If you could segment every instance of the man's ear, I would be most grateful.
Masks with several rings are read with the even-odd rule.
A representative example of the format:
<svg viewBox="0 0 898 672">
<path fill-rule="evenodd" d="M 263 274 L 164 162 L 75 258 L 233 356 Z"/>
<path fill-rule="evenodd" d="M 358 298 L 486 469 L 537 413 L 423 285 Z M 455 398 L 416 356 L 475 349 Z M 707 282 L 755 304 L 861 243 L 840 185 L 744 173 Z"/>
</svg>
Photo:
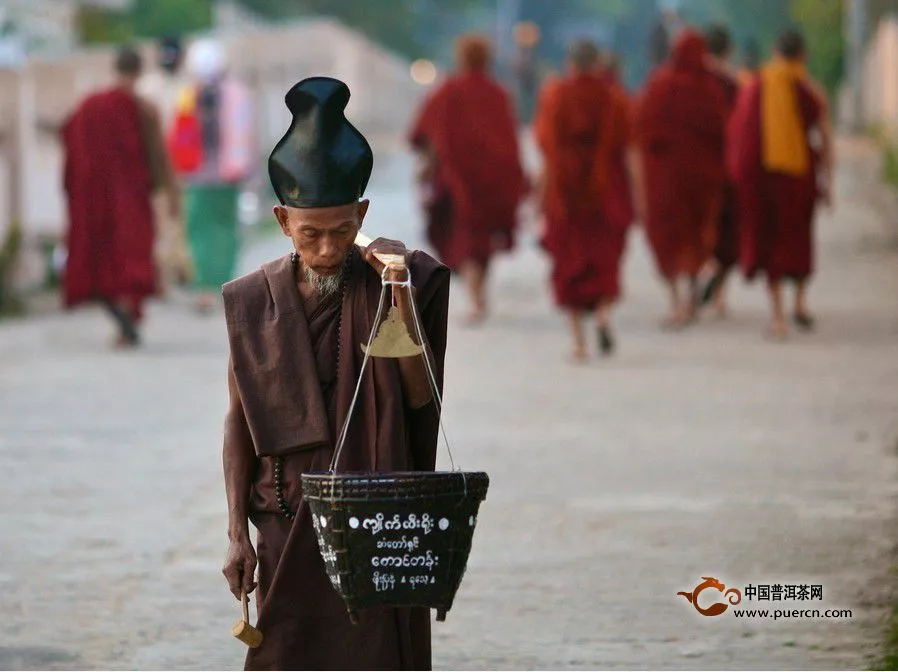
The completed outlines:
<svg viewBox="0 0 898 672">
<path fill-rule="evenodd" d="M 277 220 L 284 235 L 289 237 L 290 235 L 288 226 L 289 218 L 288 212 L 286 207 L 282 205 L 274 205 L 273 212 Z"/>
<path fill-rule="evenodd" d="M 357 203 L 357 212 L 359 228 L 361 228 L 365 217 L 368 211 L 370 204 L 370 202 L 367 198 Z"/>
</svg>

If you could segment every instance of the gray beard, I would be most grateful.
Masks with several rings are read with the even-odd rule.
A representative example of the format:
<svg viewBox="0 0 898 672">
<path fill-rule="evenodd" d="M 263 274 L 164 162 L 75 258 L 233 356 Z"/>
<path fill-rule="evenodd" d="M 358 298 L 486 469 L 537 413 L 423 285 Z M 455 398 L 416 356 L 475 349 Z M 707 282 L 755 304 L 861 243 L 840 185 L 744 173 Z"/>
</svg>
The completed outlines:
<svg viewBox="0 0 898 672">
<path fill-rule="evenodd" d="M 304 267 L 304 276 L 308 284 L 314 288 L 320 300 L 325 300 L 337 294 L 341 289 L 343 278 L 343 268 L 336 274 L 328 276 L 321 275 L 308 267 Z"/>
</svg>

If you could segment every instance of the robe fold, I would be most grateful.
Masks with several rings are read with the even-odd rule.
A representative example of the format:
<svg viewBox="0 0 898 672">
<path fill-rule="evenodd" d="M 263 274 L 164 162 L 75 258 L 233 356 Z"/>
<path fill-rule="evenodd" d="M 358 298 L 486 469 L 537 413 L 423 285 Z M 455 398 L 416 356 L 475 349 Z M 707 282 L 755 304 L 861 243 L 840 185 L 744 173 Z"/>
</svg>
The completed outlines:
<svg viewBox="0 0 898 672">
<path fill-rule="evenodd" d="M 647 200 L 646 231 L 660 274 L 668 279 L 684 275 L 695 276 L 713 253 L 717 235 L 717 220 L 722 201 L 725 180 L 724 147 L 726 112 L 725 94 L 716 78 L 704 65 L 704 40 L 691 30 L 686 30 L 677 42 L 670 63 L 659 68 L 652 74 L 638 104 L 636 131 L 644 162 Z"/>
<path fill-rule="evenodd" d="M 351 624 L 344 604 L 329 580 L 317 544 L 308 506 L 302 501 L 301 473 L 328 470 L 336 436 L 349 410 L 363 355 L 359 344 L 366 343 L 375 317 L 381 285 L 380 278 L 355 250 L 348 262 L 344 298 L 320 303 L 306 315 L 289 255 L 223 286 L 230 347 L 229 383 L 233 399 L 226 421 L 225 441 L 237 441 L 257 456 L 250 499 L 250 518 L 258 532 L 259 588 L 259 629 L 265 634 L 261 648 L 248 650 L 245 669 L 431 669 L 429 609 L 391 608 L 360 610 L 358 625 Z M 434 470 L 439 418 L 434 403 L 413 411 L 404 405 L 398 362 L 394 359 L 371 358 L 368 365 L 337 471 Z M 438 384 L 442 388 L 449 292 L 448 269 L 417 250 L 408 257 L 422 326 L 433 354 Z M 296 516 L 292 522 L 280 513 L 274 490 L 273 459 L 283 459 L 284 498 Z"/>
<path fill-rule="evenodd" d="M 420 149 L 426 148 L 435 155 L 436 171 L 431 178 L 431 197 L 424 202 L 428 218 L 428 238 L 443 263 L 455 270 L 465 261 L 472 261 L 486 267 L 494 253 L 511 249 L 514 243 L 517 207 L 525 192 L 525 179 L 519 155 L 517 128 L 510 99 L 502 87 L 482 72 L 471 71 L 452 76 L 438 87 L 425 102 L 409 135 L 410 144 Z"/>
<path fill-rule="evenodd" d="M 557 305 L 576 310 L 592 310 L 603 299 L 616 299 L 620 293 L 619 272 L 621 259 L 632 214 L 630 209 L 627 177 L 620 170 L 624 151 L 630 140 L 626 100 L 599 74 L 578 74 L 553 82 L 541 97 L 536 126 L 536 135 L 544 156 L 544 210 L 546 226 L 542 243 L 553 259 L 552 283 Z"/>
<path fill-rule="evenodd" d="M 757 79 L 742 90 L 729 125 L 727 157 L 728 167 L 734 181 L 739 205 L 740 251 L 740 264 L 746 277 L 750 280 L 763 271 L 771 282 L 786 279 L 804 280 L 813 273 L 813 219 L 819 193 L 817 179 L 820 151 L 810 143 L 810 132 L 819 124 L 824 104 L 810 86 L 800 81 L 795 83 L 799 114 L 810 159 L 806 172 L 801 175 L 789 175 L 772 171 L 764 167 L 762 157 L 761 101 L 763 93 L 761 80 Z"/>
<path fill-rule="evenodd" d="M 154 185 L 153 164 L 154 150 L 145 134 L 148 123 L 140 99 L 125 89 L 115 88 L 87 97 L 67 120 L 61 133 L 65 152 L 64 177 L 69 224 L 66 240 L 68 253 L 63 281 L 65 307 L 72 307 L 89 300 L 104 299 L 114 301 L 129 300 L 137 310 L 142 299 L 156 293 L 156 270 L 154 264 L 154 226 L 152 196 Z"/>
<path fill-rule="evenodd" d="M 714 251 L 714 256 L 720 268 L 727 270 L 736 265 L 739 259 L 738 205 L 736 194 L 736 188 L 731 179 L 727 179 L 724 190 L 722 203 L 718 220 L 717 239 Z M 723 70 L 719 70 L 714 72 L 725 94 L 728 119 L 730 118 L 735 108 L 740 86 L 737 77 Z"/>
</svg>

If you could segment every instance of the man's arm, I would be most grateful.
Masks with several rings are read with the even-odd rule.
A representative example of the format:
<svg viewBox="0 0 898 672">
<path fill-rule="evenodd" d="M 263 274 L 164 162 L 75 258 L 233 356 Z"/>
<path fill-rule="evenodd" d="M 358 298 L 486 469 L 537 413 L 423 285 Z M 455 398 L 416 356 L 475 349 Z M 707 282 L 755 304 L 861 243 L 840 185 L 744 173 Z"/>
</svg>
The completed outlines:
<svg viewBox="0 0 898 672">
<path fill-rule="evenodd" d="M 256 470 L 256 456 L 237 387 L 232 362 L 228 364 L 229 409 L 225 421 L 223 449 L 223 462 L 225 485 L 228 507 L 228 535 L 230 543 L 223 571 L 232 592 L 238 600 L 243 589 L 248 595 L 255 587 L 254 577 L 257 559 L 249 534 L 248 507 L 252 481 Z"/>
</svg>

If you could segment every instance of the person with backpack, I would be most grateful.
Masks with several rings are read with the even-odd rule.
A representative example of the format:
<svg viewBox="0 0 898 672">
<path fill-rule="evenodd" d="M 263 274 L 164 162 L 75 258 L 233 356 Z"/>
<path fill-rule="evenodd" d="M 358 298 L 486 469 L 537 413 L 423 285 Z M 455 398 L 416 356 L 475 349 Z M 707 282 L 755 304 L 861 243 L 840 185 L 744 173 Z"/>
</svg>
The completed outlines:
<svg viewBox="0 0 898 672">
<path fill-rule="evenodd" d="M 213 307 L 221 286 L 234 278 L 239 249 L 238 200 L 241 185 L 251 175 L 255 157 L 254 107 L 248 88 L 227 72 L 226 52 L 218 42 L 202 38 L 190 46 L 187 57 L 187 69 L 191 81 L 180 92 L 173 124 L 169 133 L 168 146 L 172 162 L 185 184 L 185 214 L 189 244 L 194 264 L 194 287 L 198 290 L 197 309 L 204 313 Z"/>
</svg>

